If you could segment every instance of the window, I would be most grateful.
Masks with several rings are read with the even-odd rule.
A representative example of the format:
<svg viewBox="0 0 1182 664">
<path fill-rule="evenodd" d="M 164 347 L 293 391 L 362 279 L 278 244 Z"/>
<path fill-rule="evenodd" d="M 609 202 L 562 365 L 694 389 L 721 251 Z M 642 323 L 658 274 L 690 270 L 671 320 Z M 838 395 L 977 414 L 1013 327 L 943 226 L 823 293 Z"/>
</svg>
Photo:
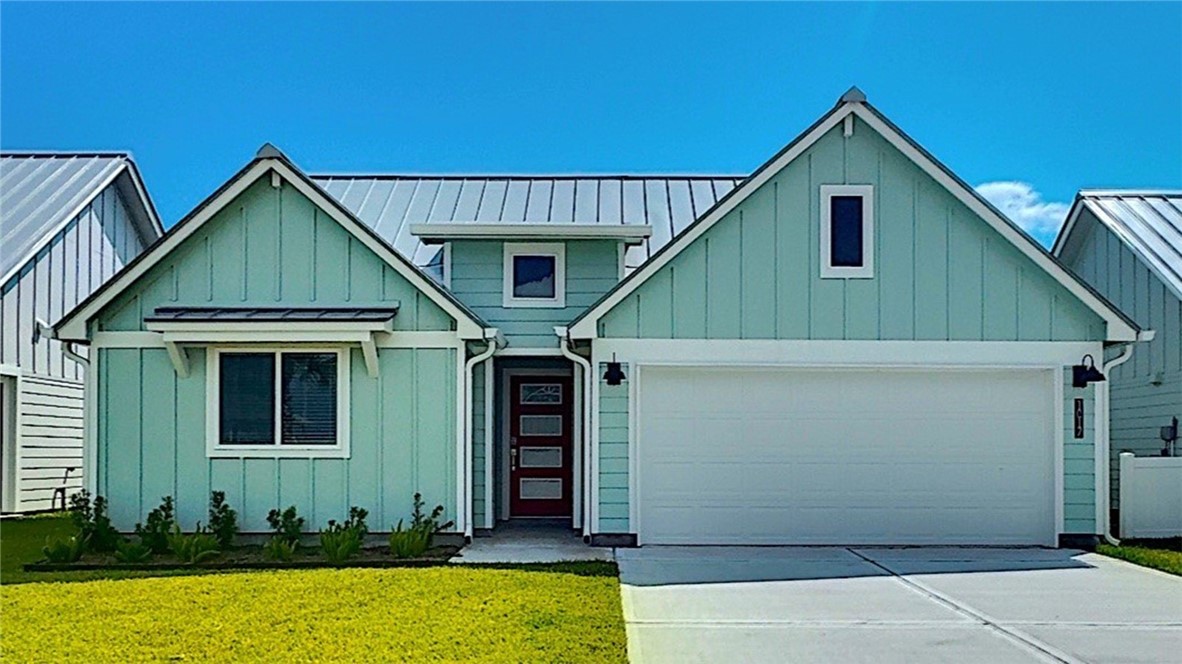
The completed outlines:
<svg viewBox="0 0 1182 664">
<path fill-rule="evenodd" d="M 255 456 L 348 457 L 347 409 L 348 349 L 269 350 L 212 348 L 208 350 L 208 402 L 207 445 L 210 456 L 251 457 Z"/>
<path fill-rule="evenodd" d="M 561 243 L 505 243 L 504 248 L 504 280 L 503 307 L 537 307 L 560 308 L 565 306 L 565 285 L 564 268 L 565 246 Z"/>
<path fill-rule="evenodd" d="M 869 185 L 822 185 L 821 190 L 821 217 L 820 222 L 821 278 L 872 278 L 874 274 L 874 250 L 873 187 Z"/>
</svg>

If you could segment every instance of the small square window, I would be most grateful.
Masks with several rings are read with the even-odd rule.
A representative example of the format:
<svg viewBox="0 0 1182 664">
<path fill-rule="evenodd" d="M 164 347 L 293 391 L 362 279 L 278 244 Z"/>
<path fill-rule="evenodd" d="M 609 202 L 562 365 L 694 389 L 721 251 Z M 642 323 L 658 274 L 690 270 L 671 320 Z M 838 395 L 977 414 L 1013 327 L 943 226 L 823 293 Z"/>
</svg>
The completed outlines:
<svg viewBox="0 0 1182 664">
<path fill-rule="evenodd" d="M 821 218 L 820 222 L 821 278 L 872 278 L 874 253 L 873 230 L 873 187 L 869 185 L 822 185 L 821 190 Z"/>
<path fill-rule="evenodd" d="M 504 248 L 504 280 L 503 307 L 532 307 L 561 308 L 565 306 L 565 294 L 564 267 L 565 245 L 561 243 L 505 243 Z"/>
</svg>

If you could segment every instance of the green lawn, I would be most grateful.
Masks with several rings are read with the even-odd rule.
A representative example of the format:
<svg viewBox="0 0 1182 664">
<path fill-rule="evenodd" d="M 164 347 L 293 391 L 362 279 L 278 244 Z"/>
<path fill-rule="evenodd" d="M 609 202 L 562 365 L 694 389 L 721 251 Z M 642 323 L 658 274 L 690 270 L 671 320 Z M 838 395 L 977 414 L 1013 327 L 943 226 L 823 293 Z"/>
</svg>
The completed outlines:
<svg viewBox="0 0 1182 664">
<path fill-rule="evenodd" d="M 337 569 L 172 575 L 144 572 L 115 575 L 90 572 L 42 574 L 20 572 L 20 563 L 38 559 L 46 534 L 69 529 L 59 517 L 0 522 L 0 622 L 0 655 L 7 661 L 279 660 L 284 661 L 356 660 L 361 661 L 432 660 L 626 662 L 625 638 L 615 566 L 604 562 L 489 568 L 458 566 L 411 569 Z"/>
<path fill-rule="evenodd" d="M 1099 545 L 1096 552 L 1112 557 L 1117 558 L 1177 575 L 1182 576 L 1182 543 L 1175 541 L 1164 541 L 1159 543 L 1139 542 L 1134 543 L 1126 542 L 1119 547 L 1106 544 Z"/>
</svg>

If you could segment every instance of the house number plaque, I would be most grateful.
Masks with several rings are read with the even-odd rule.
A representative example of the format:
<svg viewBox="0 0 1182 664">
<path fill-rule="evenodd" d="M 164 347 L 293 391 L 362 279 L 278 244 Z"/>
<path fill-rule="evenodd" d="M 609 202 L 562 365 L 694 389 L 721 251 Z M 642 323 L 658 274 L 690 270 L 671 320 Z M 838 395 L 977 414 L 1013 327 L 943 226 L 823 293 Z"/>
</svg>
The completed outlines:
<svg viewBox="0 0 1182 664">
<path fill-rule="evenodd" d="M 1074 398 L 1074 439 L 1082 439 L 1085 437 L 1084 424 L 1084 400 L 1081 398 Z"/>
</svg>

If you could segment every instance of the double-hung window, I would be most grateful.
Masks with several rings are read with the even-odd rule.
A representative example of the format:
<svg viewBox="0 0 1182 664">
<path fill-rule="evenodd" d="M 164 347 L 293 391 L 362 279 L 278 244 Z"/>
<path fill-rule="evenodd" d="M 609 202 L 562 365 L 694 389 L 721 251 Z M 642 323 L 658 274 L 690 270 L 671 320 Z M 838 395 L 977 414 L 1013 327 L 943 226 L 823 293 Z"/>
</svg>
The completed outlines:
<svg viewBox="0 0 1182 664">
<path fill-rule="evenodd" d="M 561 308 L 565 306 L 565 245 L 561 243 L 504 243 L 504 272 L 503 307 L 518 307 Z"/>
<path fill-rule="evenodd" d="M 247 457 L 291 456 L 300 457 L 348 457 L 348 351 L 344 349 L 227 349 L 211 348 L 207 365 L 209 380 L 207 436 L 210 456 Z"/>
<path fill-rule="evenodd" d="M 874 222 L 873 187 L 869 185 L 822 185 L 821 190 L 820 241 L 822 278 L 872 278 L 874 274 Z"/>
</svg>

